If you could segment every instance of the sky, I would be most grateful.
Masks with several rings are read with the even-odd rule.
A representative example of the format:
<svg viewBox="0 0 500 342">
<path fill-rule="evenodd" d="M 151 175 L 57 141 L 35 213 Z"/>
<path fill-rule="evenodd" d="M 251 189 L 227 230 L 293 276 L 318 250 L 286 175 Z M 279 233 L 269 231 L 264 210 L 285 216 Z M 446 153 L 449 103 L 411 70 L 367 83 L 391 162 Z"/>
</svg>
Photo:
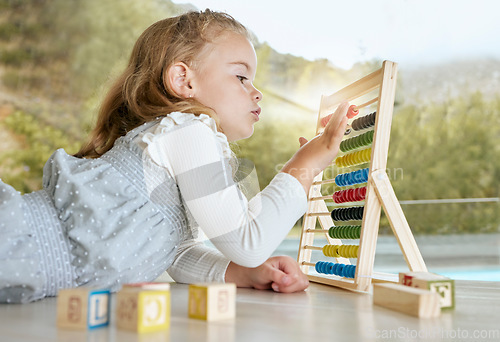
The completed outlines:
<svg viewBox="0 0 500 342">
<path fill-rule="evenodd" d="M 392 60 L 403 66 L 412 66 L 483 57 L 500 59 L 500 1 L 495 0 L 301 0 L 173 0 L 174 3 L 191 3 L 199 9 L 207 8 L 228 12 L 255 33 L 260 42 L 266 42 L 279 53 L 288 53 L 312 60 L 326 58 L 336 66 L 349 69 L 354 63 L 373 59 Z"/>
</svg>

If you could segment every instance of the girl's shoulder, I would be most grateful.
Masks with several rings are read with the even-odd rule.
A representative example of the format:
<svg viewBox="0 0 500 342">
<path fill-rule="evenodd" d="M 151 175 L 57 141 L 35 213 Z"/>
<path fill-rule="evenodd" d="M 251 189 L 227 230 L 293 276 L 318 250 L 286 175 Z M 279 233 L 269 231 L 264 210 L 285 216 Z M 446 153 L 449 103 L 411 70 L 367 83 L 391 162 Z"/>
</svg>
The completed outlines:
<svg viewBox="0 0 500 342">
<path fill-rule="evenodd" d="M 172 112 L 164 117 L 160 118 L 142 134 L 142 141 L 148 145 L 154 144 L 157 141 L 166 135 L 179 130 L 183 129 L 187 138 L 191 137 L 190 136 L 188 128 L 192 125 L 196 126 L 201 125 L 208 127 L 210 132 L 212 133 L 221 146 L 224 155 L 231 156 L 231 150 L 227 138 L 223 133 L 218 131 L 216 121 L 206 114 L 195 115 L 190 113 Z"/>
<path fill-rule="evenodd" d="M 196 115 L 191 113 L 176 112 L 172 112 L 163 117 L 158 118 L 156 125 L 154 125 L 156 129 L 162 132 L 173 130 L 184 127 L 194 124 L 203 124 L 207 126 L 216 134 L 218 133 L 224 135 L 217 131 L 217 126 L 215 120 L 209 116 L 205 114 Z"/>
</svg>

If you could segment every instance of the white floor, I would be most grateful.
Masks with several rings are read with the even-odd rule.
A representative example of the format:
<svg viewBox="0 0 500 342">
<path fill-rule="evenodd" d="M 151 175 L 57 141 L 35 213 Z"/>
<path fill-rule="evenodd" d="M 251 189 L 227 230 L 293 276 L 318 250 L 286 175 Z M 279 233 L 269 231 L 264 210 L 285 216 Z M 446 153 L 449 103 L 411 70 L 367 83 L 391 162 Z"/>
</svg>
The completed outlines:
<svg viewBox="0 0 500 342">
<path fill-rule="evenodd" d="M 93 331 L 67 331 L 56 328 L 56 297 L 25 305 L 0 305 L 0 342 L 32 341 L 97 342 L 111 341 L 115 342 L 204 341 L 224 342 L 239 341 L 285 342 L 302 341 L 372 341 L 379 340 L 402 341 L 446 341 L 450 340 L 473 341 L 500 341 L 500 282 L 456 281 L 456 309 L 444 312 L 437 319 L 420 319 L 373 305 L 371 294 L 356 293 L 323 285 L 312 284 L 306 292 L 293 294 L 280 294 L 269 291 L 260 291 L 248 289 L 237 289 L 237 317 L 233 320 L 206 323 L 208 322 L 187 318 L 187 285 L 172 284 L 172 302 L 171 329 L 159 333 L 137 334 L 116 329 L 112 299 L 112 319 L 110 327 L 97 329 Z"/>
</svg>

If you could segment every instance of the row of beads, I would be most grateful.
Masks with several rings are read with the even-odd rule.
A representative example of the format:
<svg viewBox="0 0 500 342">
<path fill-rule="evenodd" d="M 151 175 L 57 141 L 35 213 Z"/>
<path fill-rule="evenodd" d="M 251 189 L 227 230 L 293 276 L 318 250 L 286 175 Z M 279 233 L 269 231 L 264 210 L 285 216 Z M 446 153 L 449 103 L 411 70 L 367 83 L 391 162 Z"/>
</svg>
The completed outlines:
<svg viewBox="0 0 500 342">
<path fill-rule="evenodd" d="M 326 262 L 322 261 L 318 261 L 315 265 L 315 269 L 317 273 L 331 274 L 343 277 L 350 278 L 354 278 L 355 274 L 356 266 L 352 265 L 348 265 L 339 263 Z"/>
<path fill-rule="evenodd" d="M 364 200 L 366 195 L 366 187 L 358 187 L 360 188 L 348 189 L 344 190 L 336 191 L 333 196 L 333 199 L 336 203 L 355 202 Z"/>
<path fill-rule="evenodd" d="M 337 167 L 344 167 L 353 166 L 365 163 L 370 161 L 371 155 L 371 148 L 366 148 L 368 149 L 365 149 L 353 152 L 336 158 L 335 163 Z"/>
<path fill-rule="evenodd" d="M 373 112 L 373 113 L 367 115 L 359 118 L 353 121 L 351 127 L 355 130 L 360 130 L 365 129 L 371 127 L 375 125 L 376 113 L 377 112 Z"/>
<path fill-rule="evenodd" d="M 339 226 L 331 227 L 328 232 L 328 233 L 331 238 L 344 239 L 358 239 L 360 238 L 361 230 L 361 226 L 359 225 L 348 225 L 344 226 Z"/>
<path fill-rule="evenodd" d="M 357 258 L 357 257 L 359 246 L 355 245 L 325 245 L 322 250 L 323 254 L 328 257 L 336 257 L 353 258 Z"/>
<path fill-rule="evenodd" d="M 358 170 L 348 173 L 341 174 L 336 176 L 335 178 L 335 182 L 337 186 L 348 186 L 358 184 L 366 183 L 368 179 L 369 168 L 365 168 L 365 169 Z"/>
<path fill-rule="evenodd" d="M 365 146 L 369 146 L 373 141 L 374 131 L 372 130 L 352 138 L 347 139 L 342 141 L 340 145 L 340 149 L 342 152 L 346 152 L 357 149 L 357 148 Z"/>
<path fill-rule="evenodd" d="M 349 208 L 339 208 L 332 210 L 331 215 L 332 219 L 335 221 L 345 221 L 358 220 L 362 220 L 364 209 L 364 207 L 351 207 Z"/>
<path fill-rule="evenodd" d="M 330 262 L 318 261 L 315 266 L 315 270 L 319 273 L 330 274 L 348 278 L 354 278 L 355 274 L 356 266 Z M 345 167 L 359 165 L 370 161 L 371 155 L 371 147 L 336 158 L 335 163 L 337 167 Z M 339 175 L 335 179 L 336 186 L 347 186 L 358 184 L 367 183 L 369 170 L 370 169 L 367 168 Z M 331 257 L 338 257 L 353 258 L 357 257 L 359 246 L 353 245 L 325 245 L 323 248 L 323 255 Z M 374 131 L 370 131 L 358 136 L 342 141 L 340 148 L 341 152 L 346 152 L 354 150 L 364 146 L 369 146 L 373 141 Z M 331 215 L 332 219 L 336 221 L 362 220 L 364 207 L 352 207 L 350 208 L 339 208 L 332 210 Z M 361 188 L 342 190 L 334 193 L 333 198 L 336 203 L 359 201 L 363 200 L 366 195 L 366 186 Z M 331 227 L 328 233 L 331 238 L 341 238 L 359 239 L 362 226 L 356 226 L 345 226 Z M 375 125 L 376 111 L 353 121 L 351 127 L 357 131 L 371 127 Z"/>
</svg>

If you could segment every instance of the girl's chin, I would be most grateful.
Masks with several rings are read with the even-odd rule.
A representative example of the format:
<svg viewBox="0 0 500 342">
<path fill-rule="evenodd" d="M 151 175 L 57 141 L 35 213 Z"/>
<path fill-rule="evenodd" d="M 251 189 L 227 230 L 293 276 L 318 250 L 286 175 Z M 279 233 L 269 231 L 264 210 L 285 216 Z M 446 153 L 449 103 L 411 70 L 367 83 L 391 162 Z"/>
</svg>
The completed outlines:
<svg viewBox="0 0 500 342">
<path fill-rule="evenodd" d="M 251 137 L 253 135 L 254 131 L 253 124 L 249 132 L 241 132 L 241 133 L 234 136 L 230 136 L 226 135 L 228 139 L 228 142 L 235 142 L 241 140 L 247 139 Z"/>
</svg>

